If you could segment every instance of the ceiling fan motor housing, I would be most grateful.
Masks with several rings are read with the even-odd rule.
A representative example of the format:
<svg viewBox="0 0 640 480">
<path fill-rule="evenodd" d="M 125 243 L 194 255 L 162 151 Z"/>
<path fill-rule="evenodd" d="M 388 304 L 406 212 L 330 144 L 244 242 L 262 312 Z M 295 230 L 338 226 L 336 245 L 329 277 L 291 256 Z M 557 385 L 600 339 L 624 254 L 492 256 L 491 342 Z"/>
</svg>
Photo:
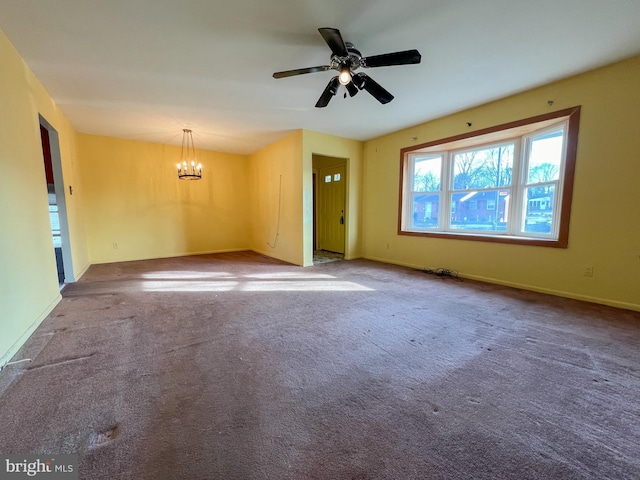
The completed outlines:
<svg viewBox="0 0 640 480">
<path fill-rule="evenodd" d="M 344 42 L 347 49 L 348 56 L 339 56 L 335 54 L 332 54 L 330 64 L 331 68 L 338 71 L 341 71 L 343 67 L 347 67 L 353 71 L 357 70 L 360 66 L 364 66 L 364 64 L 361 53 L 349 42 Z"/>
</svg>

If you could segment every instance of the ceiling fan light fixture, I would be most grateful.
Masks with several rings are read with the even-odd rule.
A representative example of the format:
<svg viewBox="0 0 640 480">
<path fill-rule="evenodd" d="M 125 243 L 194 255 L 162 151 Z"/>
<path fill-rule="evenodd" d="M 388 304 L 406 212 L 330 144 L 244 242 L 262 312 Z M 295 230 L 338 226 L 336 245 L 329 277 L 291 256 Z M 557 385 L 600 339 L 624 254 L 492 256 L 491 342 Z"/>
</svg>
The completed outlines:
<svg viewBox="0 0 640 480">
<path fill-rule="evenodd" d="M 358 89 L 362 90 L 364 87 L 365 82 L 365 78 L 363 73 L 359 73 L 353 76 L 353 82 L 356 86 Z"/>
<path fill-rule="evenodd" d="M 346 85 L 345 86 L 347 91 L 350 97 L 351 96 L 352 97 L 356 95 L 359 91 L 359 90 L 356 86 L 353 81 Z"/>
<path fill-rule="evenodd" d="M 352 77 L 349 66 L 345 64 L 341 69 L 339 76 L 339 80 L 340 84 L 345 85 L 349 84 L 351 82 L 352 78 Z"/>
</svg>

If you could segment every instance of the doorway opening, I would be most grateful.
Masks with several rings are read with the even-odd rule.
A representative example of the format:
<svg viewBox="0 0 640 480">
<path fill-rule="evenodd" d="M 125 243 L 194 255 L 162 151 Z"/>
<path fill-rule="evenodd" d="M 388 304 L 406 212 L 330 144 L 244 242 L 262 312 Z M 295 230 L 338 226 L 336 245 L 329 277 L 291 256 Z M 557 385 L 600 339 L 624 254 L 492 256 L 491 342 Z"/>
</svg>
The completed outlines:
<svg viewBox="0 0 640 480">
<path fill-rule="evenodd" d="M 313 155 L 313 165 L 314 227 L 313 231 L 314 241 L 314 264 L 342 260 L 345 254 L 347 217 L 346 213 L 347 171 L 347 160 L 342 158 L 329 157 L 318 155 Z"/>
<path fill-rule="evenodd" d="M 58 277 L 58 283 L 61 289 L 66 283 L 75 282 L 71 257 L 65 196 L 58 135 L 56 130 L 40 115 L 40 128 L 46 183 L 51 233 Z M 72 194 L 72 187 L 70 186 L 70 194 Z"/>
</svg>

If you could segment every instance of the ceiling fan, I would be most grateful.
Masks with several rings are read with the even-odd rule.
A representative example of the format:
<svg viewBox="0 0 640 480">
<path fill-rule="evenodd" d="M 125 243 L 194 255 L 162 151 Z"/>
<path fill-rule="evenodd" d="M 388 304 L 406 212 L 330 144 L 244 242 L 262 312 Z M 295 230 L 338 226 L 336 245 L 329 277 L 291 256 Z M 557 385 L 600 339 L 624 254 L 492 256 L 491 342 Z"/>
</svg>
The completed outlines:
<svg viewBox="0 0 640 480">
<path fill-rule="evenodd" d="M 319 108 L 326 107 L 331 99 L 337 92 L 340 84 L 344 85 L 351 98 L 360 90 L 364 89 L 384 105 L 393 100 L 394 96 L 363 72 L 352 73 L 361 67 L 367 68 L 411 64 L 418 64 L 421 60 L 421 54 L 416 49 L 365 57 L 350 43 L 344 41 L 339 30 L 334 28 L 318 28 L 320 33 L 332 52 L 329 65 L 324 65 L 278 72 L 272 75 L 276 79 L 304 74 L 335 70 L 341 73 L 331 79 L 317 102 L 315 106 Z"/>
</svg>

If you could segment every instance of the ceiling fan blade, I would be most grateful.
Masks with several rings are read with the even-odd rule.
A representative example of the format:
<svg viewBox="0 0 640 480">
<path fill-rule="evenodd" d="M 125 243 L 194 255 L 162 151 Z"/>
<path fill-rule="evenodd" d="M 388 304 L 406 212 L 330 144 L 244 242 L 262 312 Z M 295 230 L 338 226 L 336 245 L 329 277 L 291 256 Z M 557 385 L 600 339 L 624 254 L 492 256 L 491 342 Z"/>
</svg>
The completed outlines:
<svg viewBox="0 0 640 480">
<path fill-rule="evenodd" d="M 318 30 L 327 44 L 335 56 L 344 57 L 348 56 L 347 48 L 339 30 L 334 28 L 319 28 Z"/>
<path fill-rule="evenodd" d="M 275 72 L 272 77 L 277 79 L 282 78 L 298 75 L 311 73 L 322 72 L 331 69 L 331 67 L 327 65 L 322 65 L 324 66 L 319 66 L 304 68 L 285 71 Z"/>
<path fill-rule="evenodd" d="M 315 107 L 322 108 L 327 106 L 332 97 L 336 95 L 339 85 L 339 81 L 338 76 L 334 76 L 330 81 L 323 92 L 316 104 Z"/>
<path fill-rule="evenodd" d="M 421 56 L 417 49 L 384 54 L 363 58 L 362 61 L 363 66 L 368 67 L 376 67 L 411 64 L 418 64 L 421 60 Z"/>
<path fill-rule="evenodd" d="M 345 86 L 347 91 L 351 97 L 355 96 L 358 92 L 359 91 L 356 85 L 351 81 Z"/>
<path fill-rule="evenodd" d="M 353 81 L 359 89 L 364 89 L 374 97 L 381 103 L 384 104 L 388 103 L 393 100 L 394 96 L 371 78 L 362 72 L 357 74 L 353 77 Z"/>
</svg>

